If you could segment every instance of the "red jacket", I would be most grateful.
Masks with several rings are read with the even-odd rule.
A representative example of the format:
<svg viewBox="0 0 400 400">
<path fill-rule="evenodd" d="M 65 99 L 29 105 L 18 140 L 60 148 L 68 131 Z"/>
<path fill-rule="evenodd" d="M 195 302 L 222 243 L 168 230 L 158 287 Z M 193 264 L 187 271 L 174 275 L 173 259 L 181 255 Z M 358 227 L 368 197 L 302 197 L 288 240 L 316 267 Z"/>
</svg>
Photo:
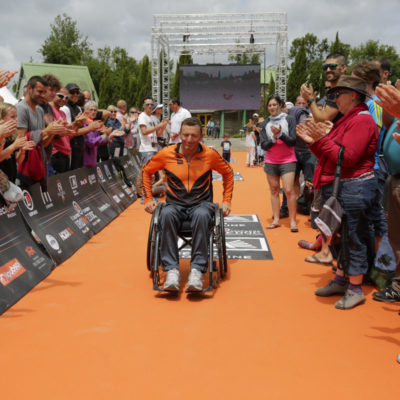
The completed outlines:
<svg viewBox="0 0 400 400">
<path fill-rule="evenodd" d="M 342 166 L 342 178 L 353 178 L 374 170 L 374 157 L 378 144 L 378 130 L 375 122 L 370 114 L 365 112 L 369 108 L 363 103 L 353 108 L 338 121 L 334 125 L 330 133 L 309 147 L 319 160 L 315 170 L 313 181 L 314 187 L 318 189 L 322 186 L 327 185 L 333 182 L 336 167 L 338 152 L 341 144 L 345 147 L 344 156 L 344 160 Z"/>
</svg>

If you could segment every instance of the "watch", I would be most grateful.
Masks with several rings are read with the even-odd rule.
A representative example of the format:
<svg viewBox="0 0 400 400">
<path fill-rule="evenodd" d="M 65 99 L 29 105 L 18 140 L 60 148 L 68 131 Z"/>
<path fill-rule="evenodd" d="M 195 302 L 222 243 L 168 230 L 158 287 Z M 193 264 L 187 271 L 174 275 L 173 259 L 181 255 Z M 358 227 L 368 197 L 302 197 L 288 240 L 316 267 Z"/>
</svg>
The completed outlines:
<svg viewBox="0 0 400 400">
<path fill-rule="evenodd" d="M 309 98 L 307 102 L 309 107 L 310 105 L 311 107 L 311 104 L 316 100 L 313 98 Z"/>
</svg>

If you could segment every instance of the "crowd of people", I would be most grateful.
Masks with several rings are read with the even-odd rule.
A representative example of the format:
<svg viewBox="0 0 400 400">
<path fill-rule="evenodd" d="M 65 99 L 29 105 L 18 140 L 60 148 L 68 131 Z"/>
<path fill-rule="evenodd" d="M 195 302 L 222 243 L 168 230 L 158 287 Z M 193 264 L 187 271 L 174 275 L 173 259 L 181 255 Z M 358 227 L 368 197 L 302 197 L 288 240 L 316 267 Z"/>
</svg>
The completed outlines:
<svg viewBox="0 0 400 400">
<path fill-rule="evenodd" d="M 276 93 L 267 99 L 268 116 L 263 119 L 256 112 L 246 126 L 247 167 L 263 165 L 270 191 L 270 198 L 273 217 L 266 229 L 281 228 L 280 218 L 290 217 L 290 232 L 298 232 L 296 212 L 309 215 L 312 226 L 320 231 L 315 241 L 299 240 L 299 246 L 316 252 L 304 261 L 333 267 L 335 276 L 326 286 L 315 291 L 316 296 L 341 296 L 334 306 L 340 309 L 349 309 L 365 302 L 362 286 L 366 281 L 383 237 L 387 236 L 395 256 L 396 269 L 387 286 L 372 295 L 375 300 L 387 302 L 400 301 L 400 168 L 399 145 L 400 89 L 389 82 L 390 64 L 384 59 L 356 63 L 349 71 L 345 57 L 339 53 L 328 54 L 323 66 L 327 96 L 319 99 L 311 84 L 301 86 L 295 104 L 284 102 Z M 69 83 L 64 87 L 54 75 L 31 77 L 26 85 L 24 97 L 15 107 L 4 103 L 0 104 L 0 192 L 8 202 L 19 201 L 21 194 L 18 190 L 39 181 L 45 191 L 48 176 L 84 166 L 93 167 L 99 160 L 116 159 L 132 147 L 140 153 L 142 165 L 146 165 L 165 145 L 172 144 L 180 148 L 182 123 L 191 118 L 190 112 L 181 106 L 179 99 L 171 98 L 168 105 L 172 113 L 170 118 L 164 118 L 163 106 L 155 104 L 151 96 L 143 99 L 143 112 L 121 100 L 103 110 L 98 108 L 89 91 L 82 91 L 76 83 Z M 342 231 L 331 233 L 329 223 L 322 218 L 324 206 L 333 195 L 343 210 Z M 229 136 L 225 135 L 221 145 L 221 157 L 229 164 L 232 145 Z M 206 127 L 200 127 L 201 137 L 205 129 L 207 137 L 220 137 L 219 126 L 210 119 Z M 5 86 L 16 72 L 0 71 L 0 86 Z M 163 184 L 166 175 L 161 172 L 153 180 L 153 189 Z M 191 119 L 187 129 L 198 126 Z M 340 164 L 340 181 L 335 178 Z M 150 198 L 145 192 L 144 201 L 150 203 Z M 283 202 L 279 197 L 283 189 Z"/>
</svg>

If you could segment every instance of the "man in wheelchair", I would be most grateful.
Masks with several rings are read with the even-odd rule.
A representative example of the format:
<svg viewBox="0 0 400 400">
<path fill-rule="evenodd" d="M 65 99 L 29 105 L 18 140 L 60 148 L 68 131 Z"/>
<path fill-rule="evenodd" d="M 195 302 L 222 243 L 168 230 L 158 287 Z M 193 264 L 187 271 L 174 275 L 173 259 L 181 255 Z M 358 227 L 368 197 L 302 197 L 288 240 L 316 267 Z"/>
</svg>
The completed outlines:
<svg viewBox="0 0 400 400">
<path fill-rule="evenodd" d="M 221 174 L 223 179 L 223 202 L 222 207 L 224 216 L 228 216 L 230 212 L 233 187 L 233 171 L 229 164 L 221 157 L 217 151 L 200 143 L 203 137 L 201 122 L 196 118 L 187 118 L 182 122 L 180 134 L 182 142 L 165 147 L 152 158 L 144 164 L 142 171 L 143 177 L 145 211 L 153 213 L 157 205 L 152 196 L 152 175 L 159 170 L 164 170 L 167 183 L 166 204 L 163 208 L 160 217 L 160 224 L 162 228 L 160 248 L 160 254 L 162 269 L 168 273 L 164 284 L 164 290 L 179 290 L 180 275 L 179 270 L 179 259 L 177 239 L 179 230 L 183 221 L 191 220 L 192 238 L 191 271 L 189 275 L 187 289 L 191 291 L 201 291 L 203 287 L 202 276 L 207 270 L 207 262 L 209 225 L 214 212 L 212 180 L 212 171 L 214 170 Z"/>
</svg>

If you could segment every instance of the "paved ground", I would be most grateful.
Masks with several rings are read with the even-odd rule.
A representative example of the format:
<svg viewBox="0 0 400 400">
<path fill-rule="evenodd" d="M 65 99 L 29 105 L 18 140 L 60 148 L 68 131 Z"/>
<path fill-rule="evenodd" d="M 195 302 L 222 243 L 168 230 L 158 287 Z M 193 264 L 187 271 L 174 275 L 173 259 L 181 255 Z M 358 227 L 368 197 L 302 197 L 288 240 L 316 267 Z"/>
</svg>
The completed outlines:
<svg viewBox="0 0 400 400">
<path fill-rule="evenodd" d="M 244 137 L 242 138 L 230 138 L 232 145 L 233 150 L 246 150 L 245 142 L 245 138 Z M 224 138 L 214 139 L 213 139 L 205 137 L 204 139 L 204 143 L 208 146 L 213 147 L 219 150 L 220 148 L 221 142 Z"/>
</svg>

